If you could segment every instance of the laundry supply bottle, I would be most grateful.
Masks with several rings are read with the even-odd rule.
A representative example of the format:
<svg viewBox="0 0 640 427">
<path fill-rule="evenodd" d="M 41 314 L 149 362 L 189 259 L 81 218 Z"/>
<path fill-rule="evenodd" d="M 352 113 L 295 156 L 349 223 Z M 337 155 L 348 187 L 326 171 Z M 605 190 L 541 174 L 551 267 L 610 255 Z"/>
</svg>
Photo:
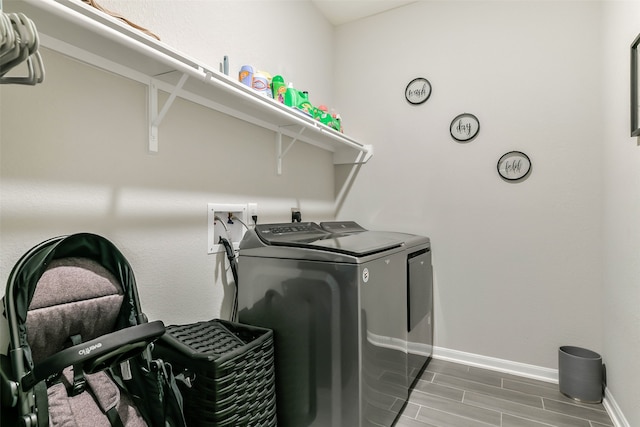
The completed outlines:
<svg viewBox="0 0 640 427">
<path fill-rule="evenodd" d="M 298 91 L 294 88 L 292 82 L 288 83 L 287 88 L 285 92 L 284 101 L 285 105 L 289 106 L 290 107 L 296 107 L 298 104 Z"/>
<path fill-rule="evenodd" d="M 279 102 L 284 104 L 285 93 L 287 89 L 283 78 L 281 75 L 277 75 L 272 78 L 272 84 L 271 82 L 273 98 Z"/>
<path fill-rule="evenodd" d="M 270 85 L 270 78 L 269 74 L 262 71 L 255 71 L 253 75 L 252 84 L 252 88 L 257 91 L 260 95 L 271 98 L 272 96 Z"/>
<path fill-rule="evenodd" d="M 336 113 L 334 114 L 332 114 L 332 116 L 334 120 L 334 129 L 340 132 L 343 132 L 342 120 L 340 114 Z"/>
<path fill-rule="evenodd" d="M 320 105 L 317 109 L 317 116 L 315 116 L 315 119 L 328 126 L 331 122 L 332 120 L 331 116 L 328 111 L 328 108 L 324 105 Z"/>
<path fill-rule="evenodd" d="M 313 115 L 313 105 L 309 102 L 308 97 L 308 92 L 304 91 L 300 92 L 299 90 L 298 92 L 297 97 L 297 108 L 302 111 L 311 116 Z"/>
<path fill-rule="evenodd" d="M 252 86 L 254 71 L 253 67 L 250 65 L 245 65 L 241 67 L 239 74 L 239 81 L 243 84 L 249 87 L 253 87 Z"/>
</svg>

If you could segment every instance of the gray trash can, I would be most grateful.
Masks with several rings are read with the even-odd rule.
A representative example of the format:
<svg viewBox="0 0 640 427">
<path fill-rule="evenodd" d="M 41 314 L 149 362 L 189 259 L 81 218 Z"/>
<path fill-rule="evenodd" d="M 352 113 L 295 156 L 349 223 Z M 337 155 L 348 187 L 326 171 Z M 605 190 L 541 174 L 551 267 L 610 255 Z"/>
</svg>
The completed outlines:
<svg viewBox="0 0 640 427">
<path fill-rule="evenodd" d="M 589 403 L 602 403 L 604 376 L 604 369 L 601 356 L 597 353 L 583 348 L 571 346 L 563 346 L 559 348 L 559 388 L 560 392 L 568 397 L 578 401 Z"/>
</svg>

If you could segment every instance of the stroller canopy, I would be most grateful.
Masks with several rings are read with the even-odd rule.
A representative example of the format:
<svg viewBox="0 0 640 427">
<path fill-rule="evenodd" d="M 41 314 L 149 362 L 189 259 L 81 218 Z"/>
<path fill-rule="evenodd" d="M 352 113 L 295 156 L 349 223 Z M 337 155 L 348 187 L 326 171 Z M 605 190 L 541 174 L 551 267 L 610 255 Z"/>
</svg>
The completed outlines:
<svg viewBox="0 0 640 427">
<path fill-rule="evenodd" d="M 117 329 L 135 325 L 139 322 L 138 316 L 141 314 L 134 274 L 130 265 L 122 253 L 108 240 L 101 236 L 89 233 L 80 233 L 67 236 L 57 237 L 46 241 L 33 248 L 28 252 L 16 263 L 9 277 L 5 298 L 5 306 L 10 331 L 11 345 L 13 349 L 20 347 L 28 348 L 26 325 L 27 313 L 39 280 L 53 260 L 63 258 L 74 257 L 94 260 L 108 270 L 121 284 L 124 294 L 124 300 L 116 324 Z M 25 354 L 29 365 L 33 363 L 29 354 Z"/>
</svg>

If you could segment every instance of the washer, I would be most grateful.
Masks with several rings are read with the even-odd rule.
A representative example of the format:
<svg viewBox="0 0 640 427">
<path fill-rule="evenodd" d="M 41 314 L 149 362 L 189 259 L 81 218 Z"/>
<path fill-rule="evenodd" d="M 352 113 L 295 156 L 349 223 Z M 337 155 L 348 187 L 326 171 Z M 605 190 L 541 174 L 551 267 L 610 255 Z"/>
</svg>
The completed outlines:
<svg viewBox="0 0 640 427">
<path fill-rule="evenodd" d="M 367 231 L 353 223 L 360 230 L 331 230 L 331 223 L 324 223 L 325 229 L 316 223 L 296 223 L 292 224 L 263 224 L 246 233 L 240 245 L 239 267 L 239 322 L 266 327 L 274 331 L 278 425 L 282 427 L 318 427 L 391 426 L 407 400 L 411 382 L 408 349 L 410 315 L 407 302 L 411 292 L 407 286 L 408 274 L 407 249 L 410 235 Z"/>
</svg>

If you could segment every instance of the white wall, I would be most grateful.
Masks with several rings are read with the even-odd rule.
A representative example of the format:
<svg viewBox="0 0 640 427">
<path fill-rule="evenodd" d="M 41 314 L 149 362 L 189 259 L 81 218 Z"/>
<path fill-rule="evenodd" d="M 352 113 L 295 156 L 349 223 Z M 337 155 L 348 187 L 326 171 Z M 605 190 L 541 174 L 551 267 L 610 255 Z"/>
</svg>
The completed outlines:
<svg viewBox="0 0 640 427">
<path fill-rule="evenodd" d="M 604 77 L 604 136 L 603 140 L 604 180 L 604 290 L 603 294 L 604 328 L 604 354 L 607 364 L 608 387 L 624 414 L 629 426 L 640 425 L 640 389 L 637 384 L 640 377 L 640 286 L 640 145 L 638 140 L 629 136 L 629 47 L 640 31 L 640 3 L 636 1 L 606 2 L 604 18 L 605 26 L 604 40 L 605 54 L 603 62 L 606 66 Z"/>
<path fill-rule="evenodd" d="M 438 347 L 557 369 L 557 350 L 560 345 L 578 345 L 602 352 L 602 185 L 601 4 L 597 2 L 421 2 L 336 28 L 335 82 L 336 105 L 350 120 L 354 135 L 374 145 L 377 154 L 360 172 L 337 217 L 355 219 L 374 229 L 400 229 L 432 237 L 435 281 L 435 340 Z M 512 150 L 525 151 L 534 163 L 531 176 L 521 183 L 507 183 L 499 178 L 495 165 L 502 154 Z M 451 120 L 462 112 L 474 113 L 482 123 L 478 137 L 469 143 L 457 143 L 448 135 Z M 415 77 L 427 77 L 434 88 L 428 102 L 414 107 L 404 100 L 405 85 Z"/>
<path fill-rule="evenodd" d="M 640 3 L 632 1 L 534 2 L 422 2 L 336 29 L 336 106 L 350 117 L 355 136 L 374 144 L 377 155 L 359 174 L 337 216 L 357 220 L 370 227 L 402 229 L 432 236 L 436 282 L 436 346 L 557 369 L 557 346 L 569 343 L 600 351 L 608 368 L 608 402 L 617 408 L 620 425 L 640 425 L 640 393 L 638 389 L 640 350 L 640 264 L 638 258 L 640 239 L 640 144 L 629 136 L 629 45 L 637 34 Z M 499 180 L 494 166 L 499 156 L 509 150 L 524 150 L 533 160 L 533 172 L 526 181 L 512 185 Z M 479 136 L 468 144 L 456 144 L 447 133 L 450 120 L 462 111 L 477 114 L 482 124 Z M 418 75 L 428 78 L 434 87 L 431 99 L 417 108 L 406 104 L 402 93 L 407 82 Z M 346 176 L 350 169 L 342 166 L 337 177 Z"/>
<path fill-rule="evenodd" d="M 50 237 L 82 231 L 94 232 L 108 237 L 124 252 L 136 271 L 143 307 L 149 317 L 174 324 L 228 316 L 233 290 L 226 285 L 231 276 L 224 255 L 207 255 L 207 203 L 257 203 L 261 222 L 290 221 L 290 207 L 299 206 L 305 219 L 332 219 L 334 214 L 334 170 L 331 153 L 302 143 L 294 145 L 285 158 L 283 176 L 276 176 L 275 134 L 178 98 L 160 126 L 160 153 L 147 155 L 146 86 L 90 67 L 43 49 L 47 74 L 45 83 L 34 87 L 0 85 L 0 180 L 0 292 L 4 291 L 9 272 L 20 256 L 35 244 Z M 170 9 L 174 2 L 131 2 L 141 16 L 150 9 L 155 19 L 168 22 L 157 33 L 181 40 L 181 47 L 191 46 L 187 54 L 195 57 L 211 47 L 211 59 L 229 55 L 236 74 L 242 60 L 265 70 L 290 74 L 329 104 L 332 62 L 330 48 L 321 44 L 312 50 L 305 37 L 288 37 L 289 33 L 311 32 L 319 39 L 331 40 L 332 28 L 309 2 L 272 8 L 243 2 L 243 8 L 260 9 L 260 14 L 240 13 L 235 2 L 178 2 L 183 22 L 195 22 L 189 29 L 198 31 L 195 41 L 184 38 L 187 26 L 172 26 L 177 11 Z M 264 31 L 259 37 L 251 31 L 282 19 L 289 23 L 279 31 Z M 19 10 L 19 2 L 5 1 L 5 11 Z M 255 60 L 247 47 L 255 43 Z M 206 17 L 209 26 L 197 21 Z M 0 334 L 1 349 L 6 339 Z"/>
</svg>

